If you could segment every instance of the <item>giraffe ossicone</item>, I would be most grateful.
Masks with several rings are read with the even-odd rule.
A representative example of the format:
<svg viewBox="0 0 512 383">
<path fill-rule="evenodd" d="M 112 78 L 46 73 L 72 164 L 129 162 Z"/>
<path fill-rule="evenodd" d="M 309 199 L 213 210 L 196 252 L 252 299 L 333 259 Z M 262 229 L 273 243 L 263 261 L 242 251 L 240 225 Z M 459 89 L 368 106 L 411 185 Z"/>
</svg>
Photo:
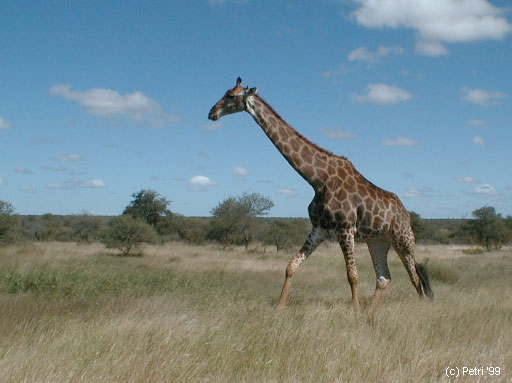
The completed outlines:
<svg viewBox="0 0 512 383">
<path fill-rule="evenodd" d="M 286 269 L 285 280 L 279 301 L 280 308 L 286 304 L 290 292 L 292 279 L 297 269 L 326 237 L 333 236 L 339 243 L 345 259 L 348 280 L 351 287 L 354 310 L 359 311 L 358 277 L 354 252 L 356 240 L 367 243 L 377 278 L 373 304 L 377 303 L 391 280 L 387 262 L 387 255 L 391 246 L 395 249 L 407 271 L 411 281 L 420 297 L 426 295 L 432 299 L 433 295 L 426 270 L 414 258 L 415 237 L 410 222 L 410 216 L 398 197 L 394 194 L 378 187 L 361 175 L 347 158 L 336 155 L 314 144 L 283 120 L 278 113 L 258 95 L 257 88 L 242 87 L 242 80 L 238 77 L 235 87 L 228 90 L 225 94 L 210 110 L 208 118 L 215 121 L 223 116 L 244 111 L 249 113 L 292 167 L 311 185 L 315 193 L 314 197 L 308 208 L 309 215 L 313 228 L 306 241 L 299 251 L 291 260 Z"/>
</svg>

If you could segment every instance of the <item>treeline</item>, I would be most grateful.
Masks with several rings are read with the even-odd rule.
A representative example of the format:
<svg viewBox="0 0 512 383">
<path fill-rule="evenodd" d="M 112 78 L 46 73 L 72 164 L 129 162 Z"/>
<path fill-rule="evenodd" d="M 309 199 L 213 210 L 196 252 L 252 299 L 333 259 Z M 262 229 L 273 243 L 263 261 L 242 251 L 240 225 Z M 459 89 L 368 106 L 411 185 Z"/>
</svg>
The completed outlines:
<svg viewBox="0 0 512 383">
<path fill-rule="evenodd" d="M 184 241 L 196 244 L 215 242 L 225 247 L 237 245 L 244 245 L 246 249 L 252 244 L 256 244 L 264 250 L 271 245 L 278 251 L 292 248 L 296 249 L 301 246 L 311 229 L 310 221 L 305 218 L 266 218 L 274 204 L 271 199 L 256 193 L 246 193 L 240 196 L 230 197 L 221 202 L 211 210 L 212 217 L 186 217 L 172 212 L 169 208 L 170 202 L 153 190 L 142 190 L 133 194 L 133 198 L 121 215 L 116 217 L 106 216 L 76 215 L 61 216 L 48 213 L 43 215 L 17 215 L 13 206 L 7 202 L 0 200 L 0 244 L 5 243 L 29 241 L 57 241 L 90 242 L 99 241 L 105 243 L 107 247 L 118 249 L 122 254 L 137 253 L 143 243 L 162 243 L 170 241 Z M 472 219 L 430 220 L 423 219 L 417 214 L 411 211 L 411 220 L 418 243 L 443 244 L 457 243 L 475 245 L 487 250 L 497 249 L 512 241 L 512 216 L 503 217 L 492 207 L 483 207 L 474 211 Z"/>
</svg>

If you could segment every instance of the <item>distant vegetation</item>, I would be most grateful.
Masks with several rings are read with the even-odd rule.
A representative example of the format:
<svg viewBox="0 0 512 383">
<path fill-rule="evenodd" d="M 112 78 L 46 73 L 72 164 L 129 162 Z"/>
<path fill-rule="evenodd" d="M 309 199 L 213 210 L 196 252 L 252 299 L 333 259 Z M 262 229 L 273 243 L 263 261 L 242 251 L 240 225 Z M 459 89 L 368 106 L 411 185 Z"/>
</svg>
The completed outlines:
<svg viewBox="0 0 512 383">
<path fill-rule="evenodd" d="M 254 193 L 229 197 L 211 209 L 212 217 L 186 217 L 172 212 L 169 207 L 171 202 L 153 190 L 142 190 L 133 194 L 131 200 L 120 217 L 81 215 L 58 216 L 50 213 L 42 215 L 17 215 L 13 206 L 5 201 L 0 201 L 0 244 L 36 241 L 89 242 L 103 242 L 108 248 L 115 248 L 125 255 L 141 252 L 142 243 L 164 243 L 170 241 L 181 241 L 196 244 L 215 242 L 225 247 L 239 245 L 243 245 L 246 250 L 251 246 L 258 246 L 264 251 L 269 245 L 278 251 L 301 246 L 311 228 L 309 220 L 305 218 L 265 218 L 275 203 L 270 198 Z M 512 216 L 503 217 L 493 207 L 487 206 L 474 211 L 472 219 L 423 219 L 416 212 L 411 212 L 411 220 L 418 243 L 437 244 L 466 244 L 479 247 L 487 251 L 497 249 L 512 241 Z"/>
</svg>

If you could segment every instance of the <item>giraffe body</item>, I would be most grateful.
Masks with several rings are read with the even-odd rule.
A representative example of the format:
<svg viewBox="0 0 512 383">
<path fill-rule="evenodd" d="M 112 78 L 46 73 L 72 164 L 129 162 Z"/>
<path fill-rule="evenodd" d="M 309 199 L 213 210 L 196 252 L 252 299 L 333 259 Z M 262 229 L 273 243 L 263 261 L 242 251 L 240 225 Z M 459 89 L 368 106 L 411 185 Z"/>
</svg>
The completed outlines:
<svg viewBox="0 0 512 383">
<path fill-rule="evenodd" d="M 276 147 L 295 170 L 313 187 L 315 194 L 308 211 L 313 228 L 305 243 L 289 263 L 286 269 L 286 276 L 279 302 L 279 306 L 284 306 L 289 296 L 292 279 L 298 267 L 316 248 L 325 239 L 330 236 L 335 238 L 339 243 L 345 258 L 348 279 L 351 287 L 354 310 L 359 311 L 358 278 L 354 253 L 355 241 L 366 242 L 369 248 L 377 278 L 373 304 L 378 302 L 385 288 L 389 285 L 391 278 L 387 264 L 387 254 L 392 245 L 400 257 L 418 294 L 432 296 L 426 272 L 415 260 L 413 255 L 415 242 L 414 234 L 411 227 L 409 214 L 397 196 L 374 185 L 358 172 L 354 166 L 347 158 L 335 155 L 315 145 L 289 125 L 258 95 L 256 88 L 243 88 L 239 77 L 235 88 L 228 90 L 224 96 L 210 111 L 209 119 L 216 120 L 224 115 L 243 111 L 247 111 L 261 127 Z"/>
</svg>

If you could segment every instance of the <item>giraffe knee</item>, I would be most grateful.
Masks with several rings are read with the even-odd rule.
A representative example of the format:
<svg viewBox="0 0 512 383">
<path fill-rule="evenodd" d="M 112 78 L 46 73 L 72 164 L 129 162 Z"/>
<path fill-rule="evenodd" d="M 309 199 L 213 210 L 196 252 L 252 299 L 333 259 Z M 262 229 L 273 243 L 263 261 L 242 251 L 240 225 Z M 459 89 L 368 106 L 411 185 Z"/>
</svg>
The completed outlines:
<svg viewBox="0 0 512 383">
<path fill-rule="evenodd" d="M 348 275 L 349 283 L 354 286 L 358 284 L 358 275 L 357 270 L 353 269 L 349 269 L 347 275 Z"/>
<path fill-rule="evenodd" d="M 300 253 L 292 259 L 289 263 L 286 269 L 286 277 L 289 278 L 293 277 L 294 274 L 297 269 L 304 260 L 306 257 L 304 254 Z"/>
<path fill-rule="evenodd" d="M 293 277 L 294 274 L 297 267 L 290 262 L 286 268 L 286 269 L 285 273 L 287 278 L 289 278 Z"/>
</svg>

